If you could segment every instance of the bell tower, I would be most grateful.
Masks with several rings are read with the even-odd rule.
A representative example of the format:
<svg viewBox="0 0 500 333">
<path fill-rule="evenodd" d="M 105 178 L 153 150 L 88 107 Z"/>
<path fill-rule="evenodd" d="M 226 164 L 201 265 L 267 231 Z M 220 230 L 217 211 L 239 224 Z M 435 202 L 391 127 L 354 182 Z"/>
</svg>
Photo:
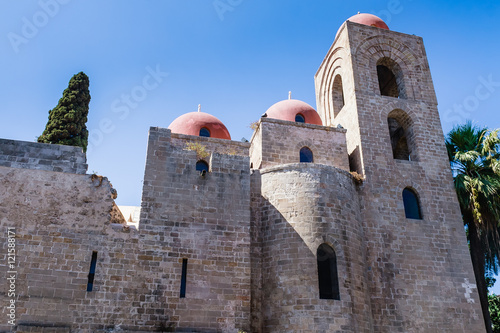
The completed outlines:
<svg viewBox="0 0 500 333">
<path fill-rule="evenodd" d="M 432 332 L 437 331 L 480 332 L 485 330 L 478 296 L 458 203 L 454 189 L 437 107 L 437 101 L 422 38 L 393 31 L 378 17 L 368 14 L 356 14 L 341 25 L 332 45 L 315 76 L 316 95 L 318 111 L 325 125 L 345 128 L 350 170 L 363 175 L 364 181 L 358 188 L 366 257 L 366 272 L 374 332 Z"/>
</svg>

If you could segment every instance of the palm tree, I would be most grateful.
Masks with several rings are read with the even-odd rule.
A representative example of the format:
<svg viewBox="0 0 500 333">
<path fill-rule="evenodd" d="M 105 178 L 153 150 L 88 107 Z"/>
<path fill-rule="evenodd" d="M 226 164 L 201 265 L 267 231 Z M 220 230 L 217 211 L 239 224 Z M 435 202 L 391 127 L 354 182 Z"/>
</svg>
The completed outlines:
<svg viewBox="0 0 500 333">
<path fill-rule="evenodd" d="M 500 140 L 498 136 L 499 129 L 490 132 L 485 128 L 480 128 L 474 125 L 470 121 L 465 124 L 454 127 L 445 140 L 454 179 L 454 183 L 460 205 L 464 223 L 466 227 L 470 248 L 471 257 L 487 332 L 491 332 L 491 322 L 488 308 L 487 285 L 485 279 L 485 267 L 497 274 L 500 255 L 500 237 L 499 233 L 500 211 Z"/>
</svg>

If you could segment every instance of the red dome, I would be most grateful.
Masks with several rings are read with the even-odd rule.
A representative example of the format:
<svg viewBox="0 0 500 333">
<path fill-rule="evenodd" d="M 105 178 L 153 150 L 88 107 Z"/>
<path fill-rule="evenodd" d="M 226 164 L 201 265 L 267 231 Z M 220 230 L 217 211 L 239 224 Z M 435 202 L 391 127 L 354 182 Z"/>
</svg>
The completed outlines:
<svg viewBox="0 0 500 333">
<path fill-rule="evenodd" d="M 230 140 L 231 138 L 227 129 L 223 123 L 216 117 L 203 112 L 191 112 L 180 116 L 171 123 L 168 128 L 174 133 L 184 134 L 188 135 L 199 136 L 201 128 L 206 128 L 210 133 L 210 137 Z"/>
<path fill-rule="evenodd" d="M 323 125 L 320 117 L 314 108 L 308 104 L 302 101 L 293 99 L 284 100 L 274 104 L 266 111 L 267 116 L 270 118 L 283 120 L 295 122 L 298 114 L 302 115 L 304 117 L 305 123 L 319 125 Z"/>
<path fill-rule="evenodd" d="M 376 16 L 371 14 L 365 13 L 359 13 L 355 15 L 346 20 L 352 22 L 353 22 L 365 25 L 372 26 L 384 29 L 389 30 L 389 28 L 385 22 L 383 20 Z"/>
</svg>

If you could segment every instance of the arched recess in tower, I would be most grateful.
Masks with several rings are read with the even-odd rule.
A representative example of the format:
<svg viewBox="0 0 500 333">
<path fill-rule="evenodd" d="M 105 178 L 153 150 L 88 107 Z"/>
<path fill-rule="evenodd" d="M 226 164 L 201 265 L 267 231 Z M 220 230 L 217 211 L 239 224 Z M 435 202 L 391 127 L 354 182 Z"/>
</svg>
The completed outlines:
<svg viewBox="0 0 500 333">
<path fill-rule="evenodd" d="M 377 61 L 377 73 L 380 91 L 380 95 L 387 96 L 398 98 L 406 99 L 406 94 L 403 73 L 399 65 L 393 60 L 387 57 L 383 57 Z"/>
<path fill-rule="evenodd" d="M 391 145 L 394 159 L 416 161 L 417 157 L 414 141 L 415 142 L 414 136 L 413 123 L 407 113 L 400 109 L 395 109 L 389 113 L 387 121 L 390 135 Z"/>
<path fill-rule="evenodd" d="M 332 100 L 334 115 L 336 118 L 338 114 L 345 104 L 343 88 L 342 79 L 339 73 L 335 77 L 332 88 Z"/>
</svg>

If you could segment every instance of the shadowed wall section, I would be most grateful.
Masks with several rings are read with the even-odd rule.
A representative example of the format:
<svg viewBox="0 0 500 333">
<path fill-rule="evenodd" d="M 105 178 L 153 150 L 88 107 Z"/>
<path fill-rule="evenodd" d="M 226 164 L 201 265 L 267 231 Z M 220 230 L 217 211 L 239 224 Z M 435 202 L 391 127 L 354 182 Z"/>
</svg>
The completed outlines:
<svg viewBox="0 0 500 333">
<path fill-rule="evenodd" d="M 370 324 L 369 315 L 370 309 L 366 298 L 361 225 L 359 219 L 359 207 L 354 182 L 348 173 L 334 167 L 304 163 L 282 165 L 261 170 L 263 203 L 262 212 L 262 271 L 264 332 L 302 332 L 335 331 L 341 330 L 351 332 L 369 331 Z M 338 278 L 340 287 L 340 300 L 330 299 L 320 299 L 316 250 L 324 242 L 333 248 L 337 255 Z"/>
</svg>

